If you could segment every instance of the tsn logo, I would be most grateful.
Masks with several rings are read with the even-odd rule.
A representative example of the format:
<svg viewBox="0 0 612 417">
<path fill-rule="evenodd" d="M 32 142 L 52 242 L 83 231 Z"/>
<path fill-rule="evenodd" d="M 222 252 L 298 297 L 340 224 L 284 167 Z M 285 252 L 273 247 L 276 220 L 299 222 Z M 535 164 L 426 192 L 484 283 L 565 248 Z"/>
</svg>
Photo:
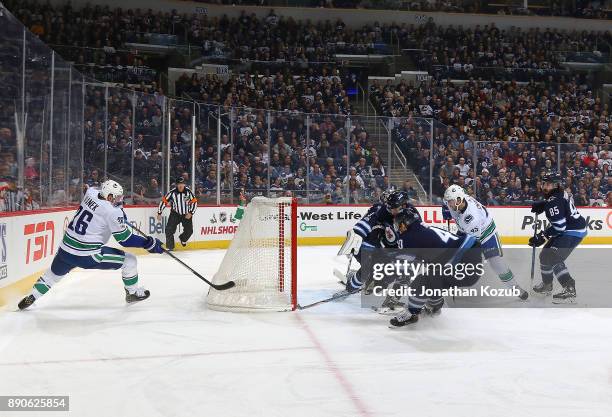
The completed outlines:
<svg viewBox="0 0 612 417">
<path fill-rule="evenodd" d="M 26 224 L 24 227 L 24 235 L 27 239 L 26 248 L 26 264 L 38 261 L 53 254 L 55 232 L 54 229 L 54 223 L 51 221 L 44 221 L 38 223 Z"/>
</svg>

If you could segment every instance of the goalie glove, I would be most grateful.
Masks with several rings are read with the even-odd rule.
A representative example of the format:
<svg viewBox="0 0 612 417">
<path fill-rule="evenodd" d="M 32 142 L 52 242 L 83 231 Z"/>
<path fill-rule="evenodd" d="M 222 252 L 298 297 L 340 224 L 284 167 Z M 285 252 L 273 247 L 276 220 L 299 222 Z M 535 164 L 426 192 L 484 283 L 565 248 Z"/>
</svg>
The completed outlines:
<svg viewBox="0 0 612 417">
<path fill-rule="evenodd" d="M 361 236 L 360 236 L 352 230 L 349 230 L 345 241 L 339 251 L 337 255 L 349 255 L 353 254 L 354 255 L 358 254 L 363 240 Z"/>
</svg>

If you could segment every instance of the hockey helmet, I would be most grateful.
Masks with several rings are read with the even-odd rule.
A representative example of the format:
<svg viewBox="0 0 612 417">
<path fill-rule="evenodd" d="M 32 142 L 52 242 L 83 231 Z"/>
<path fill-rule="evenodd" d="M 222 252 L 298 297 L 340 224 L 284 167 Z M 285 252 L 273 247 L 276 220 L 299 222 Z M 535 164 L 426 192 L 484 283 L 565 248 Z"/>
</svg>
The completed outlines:
<svg viewBox="0 0 612 417">
<path fill-rule="evenodd" d="M 381 204 L 386 205 L 386 203 L 392 191 L 386 190 L 382 192 L 379 198 Z"/>
<path fill-rule="evenodd" d="M 542 176 L 542 182 L 545 183 L 550 183 L 557 184 L 561 185 L 563 181 L 560 175 L 554 171 L 547 171 L 549 172 L 545 172 Z"/>
<path fill-rule="evenodd" d="M 455 210 L 465 200 L 467 196 L 463 188 L 455 184 L 448 187 L 445 192 L 443 199 L 447 204 L 449 208 Z M 454 205 L 448 205 L 451 201 Z"/>
<path fill-rule="evenodd" d="M 398 214 L 394 218 L 394 225 L 396 230 L 400 231 L 400 225 L 404 225 L 407 229 L 411 225 L 416 222 L 420 222 L 421 218 L 418 212 L 411 208 L 405 208 L 400 210 Z"/>
<path fill-rule="evenodd" d="M 394 209 L 404 208 L 408 202 L 409 198 L 408 194 L 403 191 L 393 191 L 386 200 L 385 204 L 386 208 L 390 211 Z"/>
<path fill-rule="evenodd" d="M 122 203 L 123 197 L 124 192 L 122 186 L 114 180 L 107 180 L 102 183 L 100 190 L 100 194 L 104 199 L 108 200 L 108 196 L 112 196 L 111 202 L 117 205 Z"/>
<path fill-rule="evenodd" d="M 562 189 L 564 185 L 563 180 L 559 174 L 554 171 L 546 171 L 542 176 L 542 182 L 545 186 L 545 184 L 552 184 L 554 187 L 550 188 L 543 187 L 543 193 L 546 198 L 548 198 L 557 190 Z"/>
</svg>

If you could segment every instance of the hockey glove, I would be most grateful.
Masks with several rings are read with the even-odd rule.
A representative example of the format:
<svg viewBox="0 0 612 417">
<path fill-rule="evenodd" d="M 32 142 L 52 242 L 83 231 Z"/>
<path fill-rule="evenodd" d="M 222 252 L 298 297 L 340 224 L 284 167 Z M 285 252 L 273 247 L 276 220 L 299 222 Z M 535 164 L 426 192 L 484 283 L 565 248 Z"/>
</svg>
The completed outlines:
<svg viewBox="0 0 612 417">
<path fill-rule="evenodd" d="M 532 247 L 538 247 L 542 245 L 547 242 L 547 239 L 544 233 L 545 232 L 540 232 L 535 235 L 529 239 L 529 241 L 528 245 Z"/>
<path fill-rule="evenodd" d="M 158 239 L 154 238 L 150 236 L 147 236 L 144 243 L 143 247 L 150 253 L 157 253 L 159 254 L 164 252 L 163 248 L 162 247 L 162 242 Z"/>
<path fill-rule="evenodd" d="M 446 204 L 442 204 L 442 212 L 443 220 L 452 220 L 452 216 L 450 210 Z"/>
<path fill-rule="evenodd" d="M 542 201 L 538 201 L 533 203 L 532 205 L 531 212 L 536 214 L 540 214 L 544 212 L 545 210 L 546 205 L 546 201 L 544 200 Z"/>
</svg>

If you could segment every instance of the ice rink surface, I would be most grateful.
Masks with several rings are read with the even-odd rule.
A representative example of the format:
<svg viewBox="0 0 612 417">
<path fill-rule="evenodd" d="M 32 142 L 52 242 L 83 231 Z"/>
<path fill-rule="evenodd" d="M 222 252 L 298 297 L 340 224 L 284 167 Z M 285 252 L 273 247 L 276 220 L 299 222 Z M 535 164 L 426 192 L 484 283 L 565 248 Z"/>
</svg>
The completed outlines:
<svg viewBox="0 0 612 417">
<path fill-rule="evenodd" d="M 298 312 L 254 314 L 226 313 L 207 310 L 205 304 L 206 285 L 164 254 L 139 257 L 140 282 L 152 291 L 151 299 L 127 307 L 119 272 L 75 271 L 37 302 L 30 312 L 0 311 L 0 391 L 2 395 L 70 395 L 70 416 L 86 417 L 159 416 L 255 417 L 384 416 L 512 416 L 596 417 L 612 415 L 612 309 L 445 309 L 440 317 L 422 319 L 413 330 L 388 330 L 388 318 L 359 307 L 359 297 Z M 299 255 L 299 300 L 303 304 L 325 297 L 340 288 L 332 275 L 337 247 L 303 247 Z M 204 274 L 211 277 L 221 262 L 224 250 L 183 252 L 177 254 Z M 42 415 L 24 412 L 0 412 L 0 416 Z"/>
</svg>

